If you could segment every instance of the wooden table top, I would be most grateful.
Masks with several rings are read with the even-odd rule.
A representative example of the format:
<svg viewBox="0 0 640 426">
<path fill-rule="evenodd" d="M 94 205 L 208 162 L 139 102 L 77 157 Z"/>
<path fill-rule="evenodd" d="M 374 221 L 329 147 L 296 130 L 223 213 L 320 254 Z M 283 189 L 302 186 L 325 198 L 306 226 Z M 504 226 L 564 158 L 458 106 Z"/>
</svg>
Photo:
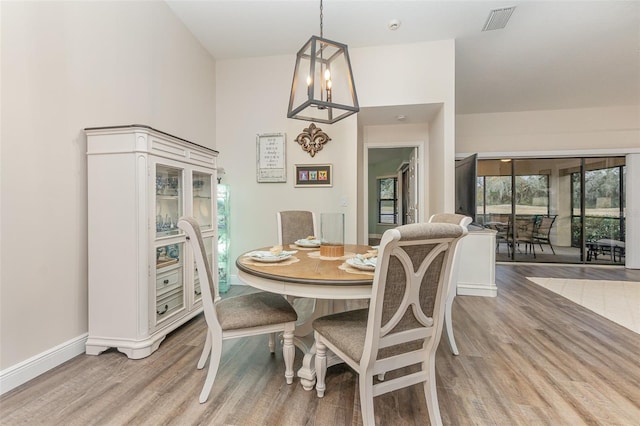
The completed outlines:
<svg viewBox="0 0 640 426">
<path fill-rule="evenodd" d="M 294 255 L 299 261 L 288 264 L 259 264 L 250 260 L 244 253 L 236 261 L 236 265 L 240 271 L 259 277 L 278 281 L 298 283 L 338 285 L 371 285 L 373 281 L 373 274 L 347 272 L 339 268 L 350 254 L 364 254 L 371 250 L 371 246 L 361 245 L 345 245 L 345 256 L 339 260 L 327 260 L 319 257 L 319 249 L 307 250 L 300 250 Z M 268 251 L 270 247 L 256 249 Z M 293 248 L 284 247 L 288 251 Z"/>
</svg>

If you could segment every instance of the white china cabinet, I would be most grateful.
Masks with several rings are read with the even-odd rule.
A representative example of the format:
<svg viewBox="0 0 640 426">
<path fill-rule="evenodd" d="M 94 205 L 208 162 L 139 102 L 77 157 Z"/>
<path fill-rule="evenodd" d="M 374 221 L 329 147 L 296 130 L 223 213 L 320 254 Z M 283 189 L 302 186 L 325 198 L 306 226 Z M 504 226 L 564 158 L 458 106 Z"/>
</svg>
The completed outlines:
<svg viewBox="0 0 640 426">
<path fill-rule="evenodd" d="M 113 346 L 133 359 L 144 358 L 155 351 L 167 334 L 202 311 L 200 289 L 193 257 L 184 234 L 176 225 L 180 216 L 194 216 L 200 224 L 212 270 L 217 276 L 216 151 L 142 125 L 86 128 L 88 167 L 88 306 L 89 325 L 86 354 L 96 355 Z"/>
</svg>

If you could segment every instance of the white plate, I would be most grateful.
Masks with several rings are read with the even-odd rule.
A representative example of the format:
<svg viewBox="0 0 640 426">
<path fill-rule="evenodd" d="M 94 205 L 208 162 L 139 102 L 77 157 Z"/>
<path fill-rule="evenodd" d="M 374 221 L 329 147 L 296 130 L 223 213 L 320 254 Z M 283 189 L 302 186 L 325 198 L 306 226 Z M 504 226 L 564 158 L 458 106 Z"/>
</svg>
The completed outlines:
<svg viewBox="0 0 640 426">
<path fill-rule="evenodd" d="M 320 247 L 321 243 L 320 240 L 315 240 L 302 239 L 295 241 L 295 244 L 301 247 L 305 247 L 312 248 Z"/>
<path fill-rule="evenodd" d="M 367 271 L 374 271 L 375 269 L 375 265 L 368 264 L 364 263 L 360 258 L 354 257 L 355 258 L 350 258 L 346 260 L 346 263 L 351 266 L 357 269 Z"/>
<path fill-rule="evenodd" d="M 277 255 L 272 254 L 270 251 L 256 251 L 248 253 L 247 256 L 256 261 L 266 263 L 272 263 L 282 261 L 287 259 L 291 257 L 292 255 L 297 253 L 297 249 L 292 251 L 283 251 Z"/>
<path fill-rule="evenodd" d="M 282 255 L 276 256 L 272 255 L 258 256 L 253 255 L 249 257 L 255 261 L 265 263 L 273 263 L 282 261 L 287 259 L 291 257 L 291 254 L 285 254 L 287 255 Z"/>
</svg>

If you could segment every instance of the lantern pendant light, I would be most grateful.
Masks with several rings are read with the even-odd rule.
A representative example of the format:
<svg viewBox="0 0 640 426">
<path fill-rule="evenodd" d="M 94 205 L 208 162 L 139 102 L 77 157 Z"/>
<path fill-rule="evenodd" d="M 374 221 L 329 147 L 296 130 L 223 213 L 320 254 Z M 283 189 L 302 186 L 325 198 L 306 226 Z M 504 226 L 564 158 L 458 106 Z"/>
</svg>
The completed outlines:
<svg viewBox="0 0 640 426">
<path fill-rule="evenodd" d="M 313 35 L 297 53 L 289 103 L 287 117 L 297 119 L 332 124 L 359 111 L 359 106 L 348 53 L 347 45 L 323 38 L 323 4 L 320 0 L 320 37 Z"/>
</svg>

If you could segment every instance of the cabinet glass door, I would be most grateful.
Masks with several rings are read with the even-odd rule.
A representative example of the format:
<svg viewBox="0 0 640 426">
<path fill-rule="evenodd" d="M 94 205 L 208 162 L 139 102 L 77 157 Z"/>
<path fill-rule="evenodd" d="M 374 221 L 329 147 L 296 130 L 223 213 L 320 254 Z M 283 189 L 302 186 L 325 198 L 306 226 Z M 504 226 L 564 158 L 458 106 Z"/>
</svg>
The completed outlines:
<svg viewBox="0 0 640 426">
<path fill-rule="evenodd" d="M 212 229 L 213 225 L 213 217 L 212 213 L 213 209 L 212 198 L 212 181 L 213 175 L 199 172 L 194 172 L 192 177 L 193 207 L 193 215 L 203 229 Z"/>
<path fill-rule="evenodd" d="M 183 273 L 183 253 L 184 247 L 183 243 L 177 243 L 156 247 L 156 324 L 169 317 L 175 312 L 185 308 L 184 296 Z"/>
<path fill-rule="evenodd" d="M 156 237 L 160 237 L 178 234 L 180 232 L 177 226 L 177 221 L 182 215 L 182 208 L 183 204 L 182 200 L 183 188 L 183 170 L 158 164 L 156 167 L 156 189 L 155 193 L 156 203 Z"/>
</svg>

